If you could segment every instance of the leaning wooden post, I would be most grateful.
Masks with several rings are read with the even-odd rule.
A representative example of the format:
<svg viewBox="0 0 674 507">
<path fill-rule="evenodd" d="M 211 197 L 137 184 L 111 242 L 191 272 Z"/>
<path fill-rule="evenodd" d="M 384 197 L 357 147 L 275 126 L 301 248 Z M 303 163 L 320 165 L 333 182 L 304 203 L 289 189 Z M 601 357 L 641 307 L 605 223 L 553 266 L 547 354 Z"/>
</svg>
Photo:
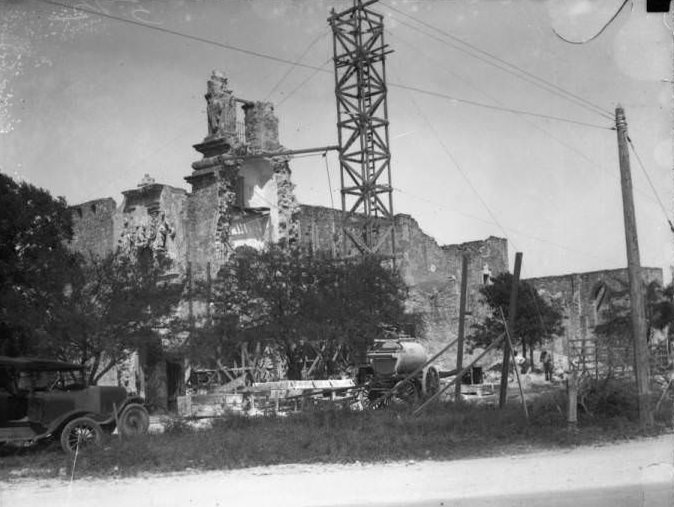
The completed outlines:
<svg viewBox="0 0 674 507">
<path fill-rule="evenodd" d="M 121 441 L 122 439 L 122 432 L 119 423 L 119 415 L 116 403 L 114 401 L 113 404 L 113 410 L 114 414 L 115 424 L 117 431 L 119 440 Z"/>
<path fill-rule="evenodd" d="M 514 331 L 515 327 L 515 322 L 517 307 L 517 300 L 522 258 L 522 252 L 516 253 L 509 306 L 508 323 L 510 329 Z M 502 363 L 500 389 L 499 408 L 503 408 L 506 404 L 510 355 L 510 346 L 507 340 L 504 343 L 504 350 Z"/>
<path fill-rule="evenodd" d="M 577 370 L 573 366 L 567 379 L 568 407 L 567 426 L 570 431 L 577 431 L 577 399 L 578 385 Z"/>
<path fill-rule="evenodd" d="M 192 263 L 188 261 L 186 268 L 187 293 L 188 305 L 188 320 L 191 332 L 194 331 L 195 323 L 193 305 L 193 286 L 192 267 Z"/>
<path fill-rule="evenodd" d="M 462 259 L 461 290 L 460 295 L 459 317 L 458 336 L 458 342 L 456 366 L 457 372 L 462 370 L 463 356 L 464 329 L 465 325 L 465 317 L 467 290 L 468 257 L 463 254 Z M 462 383 L 462 379 L 459 379 L 455 385 L 455 401 L 462 401 L 461 389 Z"/>
<path fill-rule="evenodd" d="M 506 334 L 507 342 L 511 352 L 511 359 L 513 363 L 519 389 L 521 400 L 526 421 L 529 422 L 529 416 L 523 389 L 519 370 L 515 360 L 512 340 L 511 339 L 510 327 L 506 321 L 505 317 L 504 317 L 502 308 L 499 308 L 504 325 L 506 329 Z"/>
<path fill-rule="evenodd" d="M 464 373 L 491 351 L 492 349 L 496 348 L 505 337 L 505 333 L 501 333 L 494 341 L 466 366 L 460 371 L 457 374 L 450 382 L 429 398 L 413 412 L 413 415 L 417 415 L 427 406 L 437 399 L 455 383 L 462 377 Z"/>
</svg>

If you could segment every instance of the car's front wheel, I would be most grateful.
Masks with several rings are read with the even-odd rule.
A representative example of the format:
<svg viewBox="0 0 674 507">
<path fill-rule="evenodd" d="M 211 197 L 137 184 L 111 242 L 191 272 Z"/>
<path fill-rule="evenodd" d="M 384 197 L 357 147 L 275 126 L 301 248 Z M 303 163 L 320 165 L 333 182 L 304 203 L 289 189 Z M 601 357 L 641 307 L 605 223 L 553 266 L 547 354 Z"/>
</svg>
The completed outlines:
<svg viewBox="0 0 674 507">
<path fill-rule="evenodd" d="M 73 453 L 86 447 L 97 446 L 100 444 L 102 436 L 102 430 L 99 424 L 89 417 L 79 417 L 68 422 L 63 429 L 60 436 L 61 445 L 64 451 L 68 453 Z"/>
</svg>

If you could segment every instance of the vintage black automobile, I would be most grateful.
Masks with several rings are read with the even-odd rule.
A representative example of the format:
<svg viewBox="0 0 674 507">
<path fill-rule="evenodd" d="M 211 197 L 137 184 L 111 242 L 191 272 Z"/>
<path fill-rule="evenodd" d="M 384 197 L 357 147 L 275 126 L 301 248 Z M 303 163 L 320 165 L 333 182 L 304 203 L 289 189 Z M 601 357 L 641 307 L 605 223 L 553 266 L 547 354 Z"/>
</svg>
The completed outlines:
<svg viewBox="0 0 674 507">
<path fill-rule="evenodd" d="M 85 367 L 77 364 L 45 359 L 8 357 L 0 356 L 0 444 L 28 445 L 47 439 L 58 439 L 64 451 L 71 453 L 86 446 L 99 444 L 104 432 L 113 432 L 116 427 L 121 434 L 127 436 L 145 433 L 149 426 L 149 416 L 141 397 L 129 395 L 123 387 L 109 386 L 90 386 L 86 384 Z"/>
</svg>

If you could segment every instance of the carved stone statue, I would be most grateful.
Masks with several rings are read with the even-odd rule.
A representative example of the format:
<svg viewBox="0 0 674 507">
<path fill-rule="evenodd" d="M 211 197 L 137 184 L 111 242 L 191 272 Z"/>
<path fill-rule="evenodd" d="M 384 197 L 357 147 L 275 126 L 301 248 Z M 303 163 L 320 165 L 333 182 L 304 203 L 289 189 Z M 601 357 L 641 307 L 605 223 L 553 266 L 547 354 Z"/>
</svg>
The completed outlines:
<svg viewBox="0 0 674 507">
<path fill-rule="evenodd" d="M 164 213 L 161 213 L 160 219 L 158 220 L 155 238 L 153 244 L 153 250 L 160 250 L 165 251 L 167 246 L 167 237 L 170 237 L 172 240 L 175 236 L 175 231 L 166 218 Z"/>
<path fill-rule="evenodd" d="M 207 102 L 208 132 L 209 137 L 223 137 L 226 135 L 235 135 L 236 131 L 236 102 L 234 97 L 232 91 L 228 89 L 228 79 L 220 72 L 214 70 L 207 84 L 207 93 L 205 96 Z"/>
</svg>

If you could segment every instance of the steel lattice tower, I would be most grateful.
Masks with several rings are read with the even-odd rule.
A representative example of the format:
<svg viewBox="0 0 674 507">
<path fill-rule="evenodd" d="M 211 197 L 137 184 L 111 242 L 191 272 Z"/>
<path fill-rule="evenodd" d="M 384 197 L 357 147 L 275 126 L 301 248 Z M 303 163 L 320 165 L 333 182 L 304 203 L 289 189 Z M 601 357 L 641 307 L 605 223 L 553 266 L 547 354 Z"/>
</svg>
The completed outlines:
<svg viewBox="0 0 674 507">
<path fill-rule="evenodd" d="M 390 52 L 384 42 L 383 16 L 367 8 L 378 0 L 354 0 L 353 7 L 339 13 L 333 10 L 329 19 L 333 34 L 334 63 L 342 206 L 344 216 L 343 231 L 363 255 L 380 254 L 394 257 L 395 249 L 389 143 L 385 57 Z M 349 252 L 348 241 L 345 237 L 345 254 Z M 361 215 L 358 220 L 349 220 L 355 214 Z"/>
</svg>

